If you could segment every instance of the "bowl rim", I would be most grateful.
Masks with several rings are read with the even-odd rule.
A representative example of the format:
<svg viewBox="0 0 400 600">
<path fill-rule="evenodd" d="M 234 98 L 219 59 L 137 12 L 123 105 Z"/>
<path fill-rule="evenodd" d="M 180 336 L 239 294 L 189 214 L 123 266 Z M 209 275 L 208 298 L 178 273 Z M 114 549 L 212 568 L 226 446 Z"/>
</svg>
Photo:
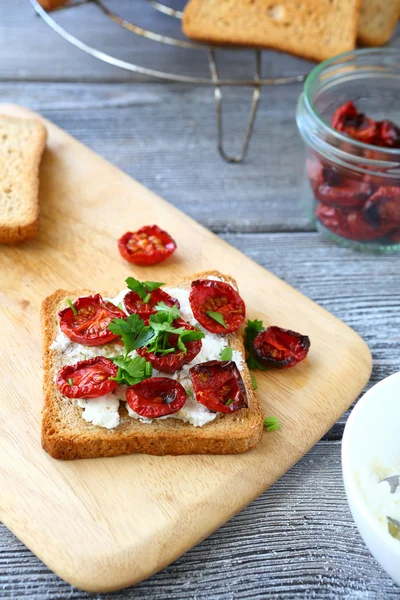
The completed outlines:
<svg viewBox="0 0 400 600">
<path fill-rule="evenodd" d="M 396 379 L 400 380 L 400 371 L 385 378 L 370 388 L 358 402 L 350 414 L 343 433 L 341 453 L 342 472 L 348 503 L 350 496 L 361 515 L 363 519 L 385 545 L 392 549 L 395 554 L 400 558 L 400 541 L 392 537 L 379 526 L 377 520 L 373 515 L 362 495 L 356 483 L 350 466 L 351 462 L 349 459 L 352 453 L 351 445 L 353 432 L 358 415 L 367 409 L 364 407 L 371 402 L 371 398 L 382 388 L 387 384 L 388 380 Z"/>
<path fill-rule="evenodd" d="M 342 142 L 349 143 L 349 137 L 336 130 L 327 123 L 321 116 L 314 106 L 311 96 L 311 87 L 321 72 L 333 65 L 341 66 L 340 64 L 346 65 L 349 59 L 359 56 L 374 56 L 384 54 L 388 57 L 398 58 L 400 62 L 400 49 L 396 48 L 386 48 L 371 48 L 357 49 L 342 53 L 321 62 L 310 71 L 306 78 L 303 90 L 305 106 L 322 129 Z M 351 139 L 351 144 L 360 149 L 371 150 L 377 151 L 379 147 L 356 140 Z M 393 156 L 394 161 L 399 155 L 399 148 L 385 148 L 381 149 L 389 156 Z"/>
</svg>

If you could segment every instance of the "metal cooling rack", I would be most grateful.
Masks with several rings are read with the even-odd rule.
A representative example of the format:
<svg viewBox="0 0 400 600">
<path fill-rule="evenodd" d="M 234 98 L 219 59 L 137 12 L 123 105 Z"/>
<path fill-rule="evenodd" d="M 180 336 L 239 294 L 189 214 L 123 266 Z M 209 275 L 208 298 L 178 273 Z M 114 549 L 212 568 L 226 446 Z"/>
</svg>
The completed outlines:
<svg viewBox="0 0 400 600">
<path fill-rule="evenodd" d="M 38 0 L 30 0 L 34 9 L 51 28 L 71 44 L 92 56 L 97 58 L 107 63 L 126 70 L 170 81 L 201 85 L 209 85 L 214 86 L 215 90 L 217 125 L 217 143 L 219 152 L 223 159 L 230 163 L 241 163 L 245 156 L 251 137 L 263 86 L 281 85 L 302 82 L 306 78 L 307 73 L 297 75 L 266 78 L 261 77 L 261 70 L 262 50 L 252 48 L 255 58 L 255 68 L 253 77 L 249 79 L 229 79 L 220 77 L 217 66 L 216 53 L 222 48 L 167 36 L 145 29 L 119 16 L 107 7 L 103 0 L 79 0 L 71 1 L 57 9 L 48 12 L 39 4 Z M 120 59 L 87 44 L 59 24 L 56 19 L 57 15 L 67 10 L 79 11 L 79 7 L 89 4 L 94 5 L 108 19 L 134 34 L 150 40 L 156 42 L 185 49 L 197 50 L 207 54 L 210 77 L 195 77 L 155 70 Z M 224 148 L 223 121 L 223 102 L 222 87 L 252 87 L 253 91 L 249 115 L 244 139 L 240 153 L 235 156 L 229 155 Z M 162 15 L 181 20 L 183 13 L 157 0 L 141 0 L 146 2 Z M 244 48 L 234 47 L 229 49 L 239 52 Z"/>
</svg>

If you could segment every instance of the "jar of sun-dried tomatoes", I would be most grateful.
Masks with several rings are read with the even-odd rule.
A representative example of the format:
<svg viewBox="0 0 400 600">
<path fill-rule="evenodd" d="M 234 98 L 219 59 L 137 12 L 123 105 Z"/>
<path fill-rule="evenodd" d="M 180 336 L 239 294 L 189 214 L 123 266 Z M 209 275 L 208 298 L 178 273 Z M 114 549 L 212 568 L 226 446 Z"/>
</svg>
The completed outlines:
<svg viewBox="0 0 400 600">
<path fill-rule="evenodd" d="M 303 188 L 303 197 L 307 212 L 315 222 L 318 230 L 341 244 L 361 249 L 365 248 L 383 251 L 400 250 L 400 51 L 392 49 L 366 49 L 343 54 L 320 64 L 308 76 L 297 109 L 297 125 L 306 146 L 305 174 Z"/>
</svg>

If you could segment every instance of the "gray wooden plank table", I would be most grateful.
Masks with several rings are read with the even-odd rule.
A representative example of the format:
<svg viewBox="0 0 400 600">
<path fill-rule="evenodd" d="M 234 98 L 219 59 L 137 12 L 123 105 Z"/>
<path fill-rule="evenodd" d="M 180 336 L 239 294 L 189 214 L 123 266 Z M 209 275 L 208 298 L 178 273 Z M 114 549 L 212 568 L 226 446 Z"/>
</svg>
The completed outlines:
<svg viewBox="0 0 400 600">
<path fill-rule="evenodd" d="M 374 367 L 370 385 L 400 369 L 400 303 L 399 256 L 355 253 L 322 240 L 305 218 L 299 200 L 299 182 L 302 166 L 302 146 L 295 125 L 295 108 L 301 84 L 265 89 L 246 163 L 238 166 L 224 163 L 217 154 L 213 92 L 211 88 L 159 82 L 103 64 L 68 45 L 35 16 L 27 0 L 0 3 L 0 100 L 22 104 L 39 111 L 112 162 L 199 221 L 349 324 L 367 340 L 373 353 Z M 0 524 L 0 597 L 39 600 L 58 598 L 81 600 L 93 597 L 101 599 L 278 598 L 358 599 L 400 598 L 400 591 L 370 556 L 350 516 L 341 479 L 340 444 L 347 413 L 312 451 L 268 491 L 209 538 L 160 573 L 134 587 L 113 594 L 93 595 L 72 588 L 53 574 L 4 527 Z M 111 27 L 92 5 L 60 13 L 59 21 L 89 42 L 125 59 L 140 61 L 148 66 L 208 77 L 204 54 L 162 47 L 152 42 L 134 39 L 115 25 Z M 228 90 L 225 111 L 228 149 L 237 146 L 245 127 L 250 91 L 233 88 Z M 122 14 L 128 16 L 130 9 L 140 24 L 168 35 L 177 33 L 177 24 L 169 17 L 160 18 L 149 5 L 138 0 L 114 0 Z M 271 52 L 264 54 L 263 74 L 300 73 L 313 67 L 309 62 Z M 220 52 L 220 66 L 225 76 L 247 76 L 252 70 L 252 54 Z"/>
</svg>

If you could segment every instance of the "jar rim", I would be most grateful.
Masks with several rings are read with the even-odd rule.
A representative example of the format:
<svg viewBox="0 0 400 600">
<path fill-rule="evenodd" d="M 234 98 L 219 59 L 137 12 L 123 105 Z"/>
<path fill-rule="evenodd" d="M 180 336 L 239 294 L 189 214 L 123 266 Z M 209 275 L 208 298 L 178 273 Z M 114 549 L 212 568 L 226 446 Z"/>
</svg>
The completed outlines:
<svg viewBox="0 0 400 600">
<path fill-rule="evenodd" d="M 305 80 L 303 94 L 304 100 L 307 110 L 311 115 L 326 132 L 341 141 L 347 143 L 351 142 L 354 147 L 364 150 L 372 150 L 377 151 L 377 146 L 352 139 L 333 128 L 323 119 L 314 106 L 311 97 L 311 91 L 312 85 L 323 71 L 333 65 L 347 64 L 349 58 L 360 56 L 372 56 L 385 55 L 399 58 L 399 67 L 400 65 L 400 49 L 392 48 L 368 48 L 364 49 L 355 50 L 340 54 L 332 58 L 325 60 L 318 65 L 310 72 Z M 385 154 L 398 157 L 400 152 L 399 148 L 385 148 L 384 149 Z"/>
</svg>

